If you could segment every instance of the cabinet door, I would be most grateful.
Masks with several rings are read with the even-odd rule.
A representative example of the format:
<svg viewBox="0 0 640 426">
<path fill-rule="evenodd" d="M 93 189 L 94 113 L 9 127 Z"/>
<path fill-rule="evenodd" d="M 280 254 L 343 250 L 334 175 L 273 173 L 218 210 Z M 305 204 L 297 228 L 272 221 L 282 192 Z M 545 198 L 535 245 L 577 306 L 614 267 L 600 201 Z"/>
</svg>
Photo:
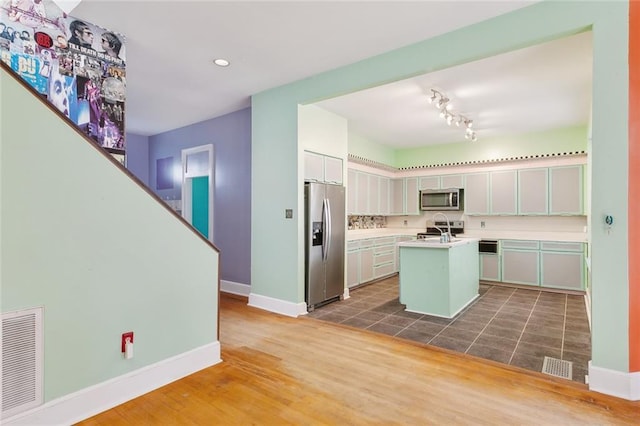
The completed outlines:
<svg viewBox="0 0 640 426">
<path fill-rule="evenodd" d="M 438 176 L 427 176 L 425 177 L 420 177 L 419 180 L 419 188 L 420 190 L 427 189 L 440 189 L 440 177 Z"/>
<path fill-rule="evenodd" d="M 516 195 L 517 181 L 517 170 L 508 170 L 506 171 L 498 171 L 490 173 L 490 197 L 491 203 L 490 208 L 491 214 L 498 215 L 515 215 L 517 211 Z"/>
<path fill-rule="evenodd" d="M 502 281 L 516 284 L 535 285 L 539 285 L 539 251 L 530 251 L 506 249 L 502 249 Z"/>
<path fill-rule="evenodd" d="M 406 187 L 406 214 L 411 215 L 417 215 L 420 213 L 419 208 L 419 198 L 418 181 L 418 177 L 414 178 L 406 178 L 405 189 Z"/>
<path fill-rule="evenodd" d="M 577 290 L 584 290 L 584 278 L 583 274 L 584 268 L 584 257 L 582 252 L 551 252 L 541 251 L 541 286 Z"/>
<path fill-rule="evenodd" d="M 464 193 L 465 201 L 465 213 L 469 215 L 489 215 L 489 175 L 486 171 L 482 173 L 465 174 L 465 189 Z"/>
<path fill-rule="evenodd" d="M 404 214 L 405 210 L 404 203 L 404 179 L 400 178 L 398 179 L 391 179 L 391 183 L 390 187 L 391 191 L 390 197 L 391 201 L 391 209 L 390 213 L 393 215 L 399 215 Z"/>
<path fill-rule="evenodd" d="M 390 178 L 379 176 L 379 214 L 385 216 L 389 215 L 390 211 Z"/>
<path fill-rule="evenodd" d="M 490 281 L 501 281 L 500 274 L 500 259 L 499 255 L 495 254 L 480 254 L 480 279 Z"/>
<path fill-rule="evenodd" d="M 369 175 L 361 172 L 357 172 L 357 192 L 356 206 L 357 214 L 368 214 L 369 210 Z"/>
<path fill-rule="evenodd" d="M 355 170 L 350 169 L 348 170 L 347 191 L 347 215 L 354 215 L 358 213 L 357 208 L 357 174 Z"/>
<path fill-rule="evenodd" d="M 445 189 L 458 188 L 456 189 L 464 188 L 464 178 L 462 174 L 456 175 L 444 175 L 440 177 L 441 188 Z"/>
<path fill-rule="evenodd" d="M 369 208 L 367 214 L 375 215 L 379 215 L 379 176 L 373 175 L 369 175 Z"/>
<path fill-rule="evenodd" d="M 343 162 L 341 158 L 337 158 L 328 156 L 324 156 L 324 176 L 325 182 L 335 184 L 341 185 L 343 182 Z"/>
<path fill-rule="evenodd" d="M 360 254 L 360 283 L 368 282 L 374 279 L 374 255 L 373 248 L 366 249 L 361 249 Z"/>
<path fill-rule="evenodd" d="M 304 181 L 320 182 L 324 182 L 324 160 L 322 155 L 316 153 L 304 151 Z"/>
<path fill-rule="evenodd" d="M 549 215 L 583 215 L 583 204 L 582 200 L 583 188 L 583 168 L 580 164 L 575 166 L 553 167 L 549 169 Z"/>
<path fill-rule="evenodd" d="M 518 213 L 521 215 L 544 215 L 548 214 L 548 168 L 537 168 L 535 169 L 524 169 L 518 170 Z"/>
<path fill-rule="evenodd" d="M 347 252 L 347 286 L 352 287 L 360 283 L 359 279 L 360 267 L 360 251 Z"/>
</svg>

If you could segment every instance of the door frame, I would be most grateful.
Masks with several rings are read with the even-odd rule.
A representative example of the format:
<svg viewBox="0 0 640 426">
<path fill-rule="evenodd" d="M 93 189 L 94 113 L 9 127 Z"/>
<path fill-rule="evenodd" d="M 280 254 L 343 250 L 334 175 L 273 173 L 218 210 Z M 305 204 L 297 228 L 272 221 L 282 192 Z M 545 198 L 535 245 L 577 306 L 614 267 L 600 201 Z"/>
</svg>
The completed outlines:
<svg viewBox="0 0 640 426">
<path fill-rule="evenodd" d="M 215 182 L 214 148 L 213 144 L 208 144 L 195 147 L 183 149 L 181 151 L 181 160 L 182 182 L 181 190 L 182 206 L 182 217 L 190 224 L 192 224 L 192 200 L 191 179 L 197 177 L 208 176 L 208 240 L 213 243 L 213 232 L 214 216 L 213 212 L 214 204 L 214 186 Z M 208 152 L 208 166 L 205 172 L 198 171 L 194 172 L 188 170 L 187 157 L 200 152 Z"/>
</svg>

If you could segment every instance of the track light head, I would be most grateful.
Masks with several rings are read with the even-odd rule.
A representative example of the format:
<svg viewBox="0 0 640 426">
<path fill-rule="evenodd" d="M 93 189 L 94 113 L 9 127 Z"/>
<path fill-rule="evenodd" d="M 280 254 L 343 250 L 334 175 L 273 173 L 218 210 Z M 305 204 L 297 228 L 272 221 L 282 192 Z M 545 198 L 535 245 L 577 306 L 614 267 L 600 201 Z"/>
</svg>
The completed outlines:
<svg viewBox="0 0 640 426">
<path fill-rule="evenodd" d="M 431 89 L 431 95 L 428 99 L 429 103 L 434 105 L 439 111 L 439 116 L 445 119 L 446 122 L 450 127 L 454 122 L 457 128 L 464 125 L 465 133 L 465 139 L 473 141 L 477 141 L 477 135 L 471 128 L 473 125 L 473 121 L 466 117 L 459 114 L 452 113 L 453 105 L 448 97 L 441 92 L 435 89 Z"/>
</svg>

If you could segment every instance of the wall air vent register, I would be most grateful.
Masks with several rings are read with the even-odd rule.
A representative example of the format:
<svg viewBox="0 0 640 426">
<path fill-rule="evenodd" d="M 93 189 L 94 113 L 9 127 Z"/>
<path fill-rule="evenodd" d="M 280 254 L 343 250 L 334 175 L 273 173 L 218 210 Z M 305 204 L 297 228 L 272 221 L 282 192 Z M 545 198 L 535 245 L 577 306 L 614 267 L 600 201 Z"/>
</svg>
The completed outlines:
<svg viewBox="0 0 640 426">
<path fill-rule="evenodd" d="M 2 313 L 2 373 L 1 377 L 2 399 L 2 408 L 0 417 L 4 419 L 42 404 L 43 399 L 42 384 L 43 363 L 42 308 L 33 309 L 4 313 Z"/>
</svg>

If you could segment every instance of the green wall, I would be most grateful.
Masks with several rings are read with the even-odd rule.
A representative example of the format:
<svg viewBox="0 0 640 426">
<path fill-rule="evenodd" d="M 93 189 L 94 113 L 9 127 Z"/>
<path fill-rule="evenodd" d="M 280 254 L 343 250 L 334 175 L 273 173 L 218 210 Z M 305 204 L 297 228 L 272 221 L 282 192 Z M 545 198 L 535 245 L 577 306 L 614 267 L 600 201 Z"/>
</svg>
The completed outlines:
<svg viewBox="0 0 640 426">
<path fill-rule="evenodd" d="M 0 76 L 2 120 L 1 133 L 1 215 L 0 220 L 1 308 L 4 312 L 44 306 L 44 402 L 55 399 L 217 341 L 218 279 L 218 253 L 140 187 L 89 143 L 83 139 L 38 99 L 2 70 Z M 135 357 L 124 361 L 120 351 L 121 333 L 134 330 Z"/>
<path fill-rule="evenodd" d="M 349 132 L 348 137 L 348 153 L 351 155 L 391 166 L 395 166 L 396 162 L 396 156 L 398 151 L 390 147 L 368 139 L 352 132 Z"/>
<path fill-rule="evenodd" d="M 628 372 L 629 355 L 628 348 L 627 206 L 628 100 L 628 2 L 557 2 L 543 1 L 502 16 L 290 84 L 252 96 L 252 292 L 292 303 L 301 303 L 304 265 L 297 261 L 297 253 L 304 249 L 302 235 L 293 221 L 286 222 L 282 213 L 285 208 L 301 205 L 303 183 L 299 172 L 296 121 L 297 106 L 422 74 L 593 29 L 593 98 L 592 201 L 590 213 L 593 217 L 592 233 L 593 365 Z M 601 220 L 605 214 L 613 214 L 618 225 L 611 234 L 606 232 Z M 302 221 L 301 211 L 293 216 Z"/>
<path fill-rule="evenodd" d="M 399 167 L 424 166 L 460 162 L 491 160 L 524 156 L 530 156 L 571 152 L 587 151 L 587 125 L 540 132 L 489 139 L 480 139 L 475 142 L 466 141 L 458 143 L 435 145 L 409 149 L 403 149 L 395 151 L 395 162 L 392 166 Z"/>
</svg>

